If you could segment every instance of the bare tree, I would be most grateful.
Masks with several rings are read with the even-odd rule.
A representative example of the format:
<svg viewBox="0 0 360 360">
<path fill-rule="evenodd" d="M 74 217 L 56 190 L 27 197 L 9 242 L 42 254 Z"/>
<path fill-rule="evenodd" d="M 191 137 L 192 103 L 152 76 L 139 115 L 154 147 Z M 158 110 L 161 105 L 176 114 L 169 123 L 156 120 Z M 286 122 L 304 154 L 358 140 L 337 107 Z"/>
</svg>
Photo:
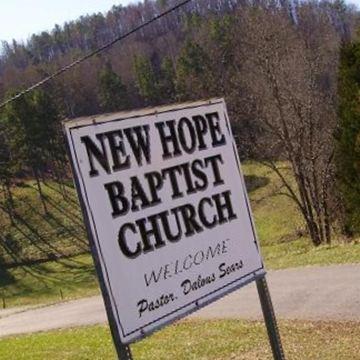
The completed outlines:
<svg viewBox="0 0 360 360">
<path fill-rule="evenodd" d="M 238 17 L 239 39 L 239 58 L 244 59 L 240 72 L 236 80 L 240 87 L 245 87 L 256 98 L 257 110 L 257 118 L 263 134 L 258 140 L 257 147 L 261 158 L 280 178 L 288 196 L 296 203 L 303 216 L 314 245 L 331 242 L 331 227 L 334 209 L 333 192 L 334 183 L 333 142 L 333 133 L 337 123 L 336 108 L 336 81 L 339 39 L 326 14 L 312 11 L 312 4 L 306 4 L 298 11 L 296 24 L 287 14 L 275 8 L 262 6 L 244 9 L 242 15 Z M 291 166 L 295 181 L 284 174 L 279 166 L 278 159 L 286 160 Z"/>
</svg>

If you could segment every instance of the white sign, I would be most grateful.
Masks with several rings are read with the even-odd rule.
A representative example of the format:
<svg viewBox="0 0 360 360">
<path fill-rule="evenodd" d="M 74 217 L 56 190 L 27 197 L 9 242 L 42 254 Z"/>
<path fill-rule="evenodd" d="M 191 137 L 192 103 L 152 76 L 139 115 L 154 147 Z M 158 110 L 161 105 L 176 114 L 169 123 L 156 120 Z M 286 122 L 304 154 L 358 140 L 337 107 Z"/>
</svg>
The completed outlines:
<svg viewBox="0 0 360 360">
<path fill-rule="evenodd" d="M 101 264 L 102 274 L 110 299 L 111 307 L 122 342 L 129 343 L 188 313 L 193 311 L 264 274 L 264 268 L 259 251 L 245 187 L 224 101 L 219 99 L 205 102 L 192 103 L 126 113 L 118 113 L 91 118 L 83 118 L 64 123 L 79 194 L 83 202 L 94 247 Z"/>
</svg>

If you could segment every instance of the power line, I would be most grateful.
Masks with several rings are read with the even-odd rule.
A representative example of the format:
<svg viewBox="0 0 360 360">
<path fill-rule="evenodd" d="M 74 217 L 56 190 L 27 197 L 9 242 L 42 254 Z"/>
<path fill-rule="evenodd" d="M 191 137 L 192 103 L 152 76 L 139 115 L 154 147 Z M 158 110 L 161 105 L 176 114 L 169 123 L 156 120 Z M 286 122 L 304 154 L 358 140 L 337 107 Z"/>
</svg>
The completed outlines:
<svg viewBox="0 0 360 360">
<path fill-rule="evenodd" d="M 113 46 L 116 43 L 126 38 L 136 32 L 156 21 L 165 16 L 177 10 L 182 7 L 188 3 L 193 0 L 184 0 L 175 6 L 165 11 L 149 20 L 144 22 L 126 33 L 115 38 L 111 41 L 81 57 L 73 62 L 60 69 L 24 90 L 20 92 L 12 97 L 0 104 L 0 110 L 8 104 L 30 92 L 41 86 L 60 75 L 69 70 L 75 66 Z"/>
</svg>

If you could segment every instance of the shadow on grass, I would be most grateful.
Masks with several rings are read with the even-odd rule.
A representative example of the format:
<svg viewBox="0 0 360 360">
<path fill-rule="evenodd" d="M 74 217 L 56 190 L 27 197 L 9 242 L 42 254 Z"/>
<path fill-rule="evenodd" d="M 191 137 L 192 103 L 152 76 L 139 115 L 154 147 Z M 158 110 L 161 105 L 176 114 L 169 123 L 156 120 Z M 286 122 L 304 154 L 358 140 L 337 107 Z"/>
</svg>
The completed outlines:
<svg viewBox="0 0 360 360">
<path fill-rule="evenodd" d="M 28 228 L 31 234 L 28 234 L 22 230 L 20 226 L 16 225 L 15 226 L 20 233 L 26 238 L 28 239 L 31 244 L 47 257 L 48 260 L 52 260 L 64 265 L 65 261 L 68 268 L 72 267 L 76 267 L 78 265 L 82 266 L 82 263 L 77 260 L 73 259 L 67 254 L 59 249 L 59 247 L 53 246 L 33 227 L 22 218 L 17 218 L 17 220 L 21 222 L 21 224 Z"/>
<path fill-rule="evenodd" d="M 65 230 L 68 234 L 78 240 L 77 246 L 83 251 L 88 251 L 87 243 L 84 237 L 79 236 L 78 233 L 71 228 L 65 225 L 64 222 L 57 218 L 53 213 L 43 214 L 31 204 L 28 200 L 24 199 L 17 199 L 29 208 L 33 214 L 36 214 L 43 221 L 47 223 L 56 230 L 61 229 Z M 31 237 L 22 231 L 19 226 L 15 224 L 16 229 L 31 241 L 30 242 L 40 250 L 47 251 L 50 249 L 57 254 L 59 254 L 61 257 L 66 256 L 58 247 L 52 245 L 49 240 L 39 233 L 39 231 L 32 225 L 25 218 L 18 215 L 16 219 L 19 222 L 29 230 L 33 237 L 37 239 L 44 245 L 49 249 L 41 249 L 41 247 L 34 242 Z M 79 223 L 72 220 L 72 222 L 77 226 L 79 226 L 82 231 L 85 232 L 85 229 L 83 225 L 78 225 Z M 53 205 L 53 202 L 51 202 L 46 198 L 45 200 L 51 205 Z M 65 215 L 65 209 L 59 214 Z M 71 220 L 70 216 L 68 219 Z"/>
<path fill-rule="evenodd" d="M 21 267 L 15 270 L 14 276 L 6 283 L 2 278 L 0 282 L 0 298 L 6 299 L 7 305 L 12 304 L 11 306 L 32 303 L 39 303 L 70 298 L 76 297 L 89 289 L 96 287 L 96 279 L 95 270 L 92 263 L 84 263 L 80 266 L 71 266 L 71 269 L 66 268 L 65 264 L 47 263 Z"/>
<path fill-rule="evenodd" d="M 57 187 L 50 183 L 47 183 L 44 185 L 62 197 L 65 202 L 70 202 L 77 206 L 79 206 L 78 201 L 76 196 L 76 192 L 75 194 L 73 190 L 72 192 L 67 192 L 66 197 L 65 199 L 64 196 L 64 195 Z M 64 183 L 64 185 L 72 189 L 73 189 L 73 186 L 69 186 L 68 184 Z"/>
<path fill-rule="evenodd" d="M 61 202 L 57 202 L 52 199 L 48 198 L 46 200 L 48 204 L 54 208 L 55 210 L 75 224 L 81 227 L 85 230 L 85 227 L 82 220 L 81 216 L 78 214 L 76 214 L 68 208 L 65 207 L 61 205 Z"/>
<path fill-rule="evenodd" d="M 15 282 L 15 278 L 12 275 L 8 270 L 4 268 L 0 265 L 0 288 L 11 284 Z"/>
<path fill-rule="evenodd" d="M 90 283 L 96 279 L 95 270 L 92 262 L 75 262 L 70 259 L 64 259 L 62 263 L 56 262 L 51 262 L 40 264 L 35 264 L 8 269 L 0 268 L 0 293 L 7 293 L 7 297 L 15 298 L 19 296 L 36 296 L 36 293 L 51 293 L 62 287 L 69 288 L 76 287 L 77 284 Z"/>
<path fill-rule="evenodd" d="M 256 190 L 269 184 L 270 183 L 270 179 L 268 177 L 264 177 L 252 175 L 245 175 L 245 182 L 248 193 Z"/>
</svg>

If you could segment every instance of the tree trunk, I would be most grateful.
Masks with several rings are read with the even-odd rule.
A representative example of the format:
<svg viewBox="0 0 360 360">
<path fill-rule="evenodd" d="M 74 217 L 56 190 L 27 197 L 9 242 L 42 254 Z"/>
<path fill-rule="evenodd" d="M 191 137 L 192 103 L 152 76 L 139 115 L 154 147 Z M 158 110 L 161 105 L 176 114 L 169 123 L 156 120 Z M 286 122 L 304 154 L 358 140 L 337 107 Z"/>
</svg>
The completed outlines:
<svg viewBox="0 0 360 360">
<path fill-rule="evenodd" d="M 39 179 L 39 175 L 37 169 L 33 168 L 33 172 L 36 180 L 39 196 L 43 207 L 44 212 L 47 216 L 48 212 L 48 210 L 46 204 L 45 198 L 43 193 L 42 190 L 41 184 Z"/>
<path fill-rule="evenodd" d="M 4 191 L 7 207 L 7 211 L 11 225 L 14 225 L 14 202 L 13 198 L 9 181 L 6 181 L 4 184 Z"/>
</svg>

